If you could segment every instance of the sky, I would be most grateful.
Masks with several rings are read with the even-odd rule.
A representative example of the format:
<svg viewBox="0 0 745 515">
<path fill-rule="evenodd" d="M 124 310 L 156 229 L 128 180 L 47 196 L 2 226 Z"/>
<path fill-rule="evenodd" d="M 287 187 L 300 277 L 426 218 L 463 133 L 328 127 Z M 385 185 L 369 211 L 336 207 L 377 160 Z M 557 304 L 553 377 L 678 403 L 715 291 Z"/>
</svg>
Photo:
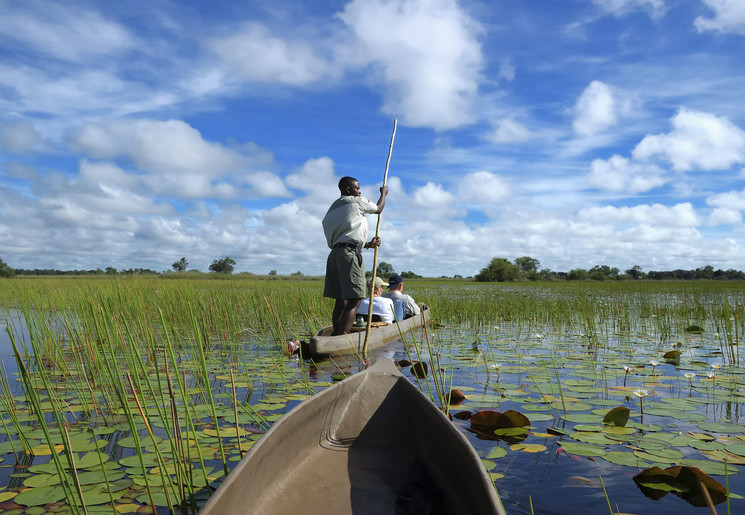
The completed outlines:
<svg viewBox="0 0 745 515">
<path fill-rule="evenodd" d="M 364 196 L 376 202 L 383 182 L 395 119 L 397 123 L 387 178 L 389 194 L 380 222 L 379 262 L 430 277 L 475 274 L 493 258 L 535 257 L 543 270 L 566 271 L 600 265 L 649 271 L 700 267 L 745 270 L 745 0 L 374 0 L 252 1 L 133 0 L 128 2 L 0 0 L 0 258 L 13 268 L 169 270 L 183 256 L 191 269 L 206 271 L 214 259 L 234 258 L 236 272 L 323 275 L 328 251 L 320 221 L 339 193 L 337 182 L 346 175 L 359 179 Z M 368 217 L 372 236 L 378 218 Z M 374 252 L 364 252 L 369 269 Z"/>
</svg>

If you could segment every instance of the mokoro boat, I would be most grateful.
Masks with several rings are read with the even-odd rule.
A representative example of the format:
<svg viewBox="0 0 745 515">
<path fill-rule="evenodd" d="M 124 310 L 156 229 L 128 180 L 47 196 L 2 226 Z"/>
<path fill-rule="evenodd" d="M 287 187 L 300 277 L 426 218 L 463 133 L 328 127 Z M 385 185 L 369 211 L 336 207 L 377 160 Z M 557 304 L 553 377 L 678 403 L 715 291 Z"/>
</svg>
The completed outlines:
<svg viewBox="0 0 745 515">
<path fill-rule="evenodd" d="M 384 358 L 371 367 L 348 378 L 301 403 L 272 426 L 228 476 L 201 511 L 201 515 L 244 514 L 394 514 L 415 513 L 438 514 L 505 514 L 495 489 L 477 454 L 466 438 L 431 401 L 401 374 L 390 359 Z"/>
<path fill-rule="evenodd" d="M 330 336 L 334 327 L 328 326 L 317 332 L 309 341 L 309 351 L 311 355 L 362 354 L 365 340 L 365 329 L 353 328 L 353 333 L 342 335 Z M 397 323 L 378 326 L 374 322 L 370 332 L 368 344 L 368 351 L 382 347 L 388 343 L 399 339 L 410 332 L 423 326 L 430 318 L 430 309 L 423 305 L 420 314 Z"/>
</svg>

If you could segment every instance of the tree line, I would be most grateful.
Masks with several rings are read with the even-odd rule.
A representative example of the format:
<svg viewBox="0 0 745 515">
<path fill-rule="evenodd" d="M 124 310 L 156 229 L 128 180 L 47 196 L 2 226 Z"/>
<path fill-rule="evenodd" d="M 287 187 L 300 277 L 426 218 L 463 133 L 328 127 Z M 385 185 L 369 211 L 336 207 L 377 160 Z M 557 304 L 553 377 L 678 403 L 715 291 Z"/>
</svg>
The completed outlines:
<svg viewBox="0 0 745 515">
<path fill-rule="evenodd" d="M 709 265 L 691 270 L 678 269 L 670 271 L 652 271 L 646 272 L 637 264 L 622 272 L 619 268 L 606 265 L 597 265 L 589 269 L 578 268 L 565 272 L 556 272 L 546 268 L 540 269 L 540 260 L 527 256 L 517 258 L 512 262 L 505 258 L 496 257 L 473 278 L 477 282 L 507 282 L 524 280 L 531 281 L 547 281 L 560 280 L 579 281 L 592 280 L 596 281 L 613 280 L 745 280 L 745 272 L 732 269 L 725 270 L 717 269 Z"/>
<path fill-rule="evenodd" d="M 732 269 L 725 270 L 717 269 L 710 265 L 690 270 L 679 269 L 668 271 L 653 271 L 645 272 L 637 264 L 622 272 L 619 268 L 606 265 L 597 265 L 589 269 L 578 268 L 565 272 L 553 271 L 547 268 L 541 268 L 539 259 L 523 256 L 510 261 L 505 258 L 495 257 L 472 279 L 479 282 L 549 281 L 562 280 L 577 281 L 592 280 L 596 281 L 613 280 L 745 280 L 745 272 Z M 18 275 L 117 275 L 153 275 L 168 274 L 172 272 L 161 272 L 144 268 L 131 268 L 118 270 L 114 267 L 100 268 L 88 270 L 24 269 L 13 269 L 0 258 L 0 278 Z M 209 267 L 211 273 L 228 275 L 234 272 L 236 261 L 227 256 L 221 259 L 215 259 Z M 379 263 L 375 274 L 385 280 L 396 272 L 392 264 L 383 261 Z M 185 256 L 172 263 L 172 271 L 179 274 L 187 272 L 190 263 Z M 411 271 L 403 271 L 398 273 L 406 280 L 424 277 Z M 276 270 L 272 270 L 267 274 L 270 278 L 279 277 Z M 299 271 L 289 277 L 306 277 Z M 462 275 L 456 274 L 454 278 L 462 279 Z M 367 277 L 372 275 L 368 270 Z"/>
</svg>

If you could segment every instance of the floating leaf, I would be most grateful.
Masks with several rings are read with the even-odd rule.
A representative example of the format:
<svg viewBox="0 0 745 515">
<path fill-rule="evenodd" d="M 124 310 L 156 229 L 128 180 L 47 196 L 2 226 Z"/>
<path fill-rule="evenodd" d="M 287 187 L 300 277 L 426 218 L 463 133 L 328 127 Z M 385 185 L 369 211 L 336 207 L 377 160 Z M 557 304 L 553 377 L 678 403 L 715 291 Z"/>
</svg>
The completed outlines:
<svg viewBox="0 0 745 515">
<path fill-rule="evenodd" d="M 681 352 L 678 350 L 672 350 L 674 351 L 669 351 L 665 353 L 664 352 L 663 358 L 670 361 L 678 361 L 680 358 Z"/>
<path fill-rule="evenodd" d="M 504 448 L 500 447 L 494 447 L 486 457 L 488 459 L 497 459 L 503 457 L 507 455 L 507 451 Z"/>
<path fill-rule="evenodd" d="M 510 446 L 510 450 L 515 451 L 522 451 L 532 453 L 536 453 L 545 451 L 547 449 L 546 446 L 539 444 L 515 444 Z"/>
<path fill-rule="evenodd" d="M 454 405 L 461 404 L 466 398 L 465 394 L 459 389 L 453 389 L 448 393 L 443 396 L 443 403 L 446 405 Z"/>
<path fill-rule="evenodd" d="M 646 496 L 657 500 L 670 492 L 674 493 L 696 507 L 704 507 L 708 506 L 706 497 L 698 485 L 704 485 L 712 501 L 716 505 L 728 498 L 725 487 L 709 476 L 699 468 L 687 466 L 677 466 L 664 469 L 657 467 L 646 469 L 632 478 Z"/>
<path fill-rule="evenodd" d="M 426 377 L 428 372 L 428 366 L 426 362 L 414 362 L 409 371 L 416 377 L 422 379 Z"/>
<path fill-rule="evenodd" d="M 745 426 L 740 424 L 736 424 L 716 423 L 713 422 L 709 423 L 701 423 L 697 425 L 701 430 L 717 433 L 741 433 L 745 431 Z"/>
<path fill-rule="evenodd" d="M 629 419 L 630 413 L 630 409 L 626 407 L 620 406 L 614 408 L 607 412 L 603 419 L 603 423 L 608 424 L 612 424 L 621 427 L 625 427 Z"/>
<path fill-rule="evenodd" d="M 31 488 L 20 493 L 15 497 L 13 498 L 13 502 L 25 506 L 42 506 L 49 503 L 56 502 L 65 498 L 65 491 L 62 486 L 58 485 L 56 486 L 49 486 L 37 488 Z"/>
<path fill-rule="evenodd" d="M 649 466 L 649 464 L 638 457 L 633 452 L 611 451 L 602 456 L 602 458 L 611 463 L 640 468 Z"/>
<path fill-rule="evenodd" d="M 593 445 L 588 444 L 576 443 L 562 442 L 561 447 L 568 453 L 577 455 L 582 456 L 604 456 L 607 452 L 606 450 L 600 447 Z"/>
</svg>

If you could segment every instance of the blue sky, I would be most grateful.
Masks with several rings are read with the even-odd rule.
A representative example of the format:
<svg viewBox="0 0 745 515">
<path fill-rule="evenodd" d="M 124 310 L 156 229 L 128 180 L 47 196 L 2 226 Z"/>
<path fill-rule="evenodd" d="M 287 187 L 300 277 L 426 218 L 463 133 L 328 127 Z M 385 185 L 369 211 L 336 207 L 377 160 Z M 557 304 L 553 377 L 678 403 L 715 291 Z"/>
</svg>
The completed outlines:
<svg viewBox="0 0 745 515">
<path fill-rule="evenodd" d="M 206 271 L 212 260 L 228 256 L 237 261 L 236 271 L 323 274 L 327 250 L 319 221 L 338 194 L 337 180 L 346 174 L 359 178 L 364 195 L 375 201 L 383 177 L 394 118 L 399 121 L 388 178 L 390 193 L 382 218 L 380 260 L 428 276 L 473 275 L 494 257 L 534 256 L 544 268 L 560 271 L 603 265 L 650 270 L 705 267 L 742 269 L 745 238 L 745 0 L 488 0 L 385 0 L 253 2 L 212 1 L 53 2 L 0 0 L 0 258 L 14 268 L 90 269 L 99 267 L 168 269 L 183 256 L 192 268 Z"/>
</svg>

